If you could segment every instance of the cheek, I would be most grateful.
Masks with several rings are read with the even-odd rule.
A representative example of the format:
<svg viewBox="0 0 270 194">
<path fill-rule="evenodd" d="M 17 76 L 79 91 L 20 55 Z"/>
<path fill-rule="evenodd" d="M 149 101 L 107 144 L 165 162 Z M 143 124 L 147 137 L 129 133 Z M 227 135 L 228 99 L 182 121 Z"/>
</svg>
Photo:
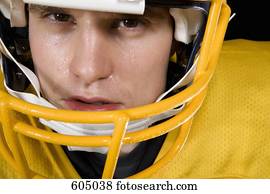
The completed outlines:
<svg viewBox="0 0 270 194">
<path fill-rule="evenodd" d="M 65 42 L 65 37 L 63 37 L 49 33 L 48 30 L 43 29 L 43 26 L 34 21 L 30 17 L 29 24 L 29 38 L 31 50 L 32 57 L 34 64 L 35 70 L 38 76 L 41 80 L 46 78 L 47 79 L 53 75 L 57 75 L 55 79 L 65 74 L 67 70 L 66 66 L 68 62 L 69 51 L 67 50 L 68 45 L 63 46 L 63 42 Z M 61 72 L 61 74 L 58 73 Z"/>
<path fill-rule="evenodd" d="M 162 92 L 163 94 L 166 84 L 167 68 L 171 50 L 172 38 L 172 32 L 169 28 L 167 31 L 163 31 L 154 35 L 152 34 L 141 40 L 137 42 L 130 43 L 130 45 L 126 47 L 125 51 L 121 58 L 121 62 L 122 80 L 127 80 L 122 82 L 128 90 L 131 97 L 130 99 L 136 99 L 136 104 L 132 105 L 135 106 L 150 103 L 154 101 Z"/>
</svg>

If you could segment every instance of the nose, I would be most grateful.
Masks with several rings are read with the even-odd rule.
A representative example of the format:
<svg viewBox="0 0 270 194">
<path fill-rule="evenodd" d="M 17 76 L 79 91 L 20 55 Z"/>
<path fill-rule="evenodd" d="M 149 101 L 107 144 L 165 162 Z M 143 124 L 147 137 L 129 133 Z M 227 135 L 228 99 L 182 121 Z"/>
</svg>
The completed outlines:
<svg viewBox="0 0 270 194">
<path fill-rule="evenodd" d="M 85 25 L 79 29 L 76 35 L 74 56 L 72 61 L 70 65 L 70 70 L 75 77 L 85 84 L 90 86 L 94 82 L 108 78 L 112 73 L 113 69 L 113 65 L 111 60 L 109 56 L 110 52 L 110 46 L 108 41 L 104 34 L 100 32 L 99 28 L 89 25 Z"/>
</svg>

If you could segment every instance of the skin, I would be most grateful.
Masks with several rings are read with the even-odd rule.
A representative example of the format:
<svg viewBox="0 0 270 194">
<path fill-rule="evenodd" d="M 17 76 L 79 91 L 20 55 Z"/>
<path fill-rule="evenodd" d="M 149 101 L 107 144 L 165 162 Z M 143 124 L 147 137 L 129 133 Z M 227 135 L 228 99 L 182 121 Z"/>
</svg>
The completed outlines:
<svg viewBox="0 0 270 194">
<path fill-rule="evenodd" d="M 134 107 L 151 103 L 155 101 L 158 96 L 164 92 L 165 87 L 168 62 L 170 57 L 173 39 L 173 31 L 172 22 L 168 10 L 160 8 L 155 8 L 147 9 L 144 16 L 125 15 L 121 14 L 87 11 L 36 6 L 31 5 L 29 9 L 29 38 L 32 56 L 34 62 L 35 70 L 40 82 L 43 96 L 58 108 L 64 109 L 87 110 L 101 110 L 122 109 Z M 103 107 L 97 102 L 107 100 L 112 106 Z M 79 100 L 81 104 L 72 106 L 68 102 Z M 88 107 L 91 103 L 97 106 Z"/>
</svg>

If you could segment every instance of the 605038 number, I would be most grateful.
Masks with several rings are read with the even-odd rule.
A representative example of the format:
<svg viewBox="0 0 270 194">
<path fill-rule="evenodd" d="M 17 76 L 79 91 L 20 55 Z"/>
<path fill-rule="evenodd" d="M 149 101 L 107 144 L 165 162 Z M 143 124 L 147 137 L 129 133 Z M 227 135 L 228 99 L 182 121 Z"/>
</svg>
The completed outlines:
<svg viewBox="0 0 270 194">
<path fill-rule="evenodd" d="M 76 181 L 78 180 L 74 181 L 72 181 L 71 185 L 71 189 L 74 190 L 111 190 L 113 189 L 112 182 L 113 181 L 101 181 L 85 180 Z"/>
</svg>

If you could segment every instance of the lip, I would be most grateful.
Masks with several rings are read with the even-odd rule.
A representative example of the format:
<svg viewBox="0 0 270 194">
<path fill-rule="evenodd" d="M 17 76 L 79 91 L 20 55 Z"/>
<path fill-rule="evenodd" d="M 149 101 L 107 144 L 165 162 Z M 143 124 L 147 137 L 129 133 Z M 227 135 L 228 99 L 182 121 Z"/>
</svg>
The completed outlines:
<svg viewBox="0 0 270 194">
<path fill-rule="evenodd" d="M 123 108 L 123 106 L 121 103 L 112 101 L 105 98 L 100 97 L 88 98 L 83 97 L 79 96 L 73 96 L 73 97 L 66 99 L 64 99 L 64 102 L 67 107 L 72 110 L 89 111 L 105 111 L 118 110 Z"/>
</svg>

